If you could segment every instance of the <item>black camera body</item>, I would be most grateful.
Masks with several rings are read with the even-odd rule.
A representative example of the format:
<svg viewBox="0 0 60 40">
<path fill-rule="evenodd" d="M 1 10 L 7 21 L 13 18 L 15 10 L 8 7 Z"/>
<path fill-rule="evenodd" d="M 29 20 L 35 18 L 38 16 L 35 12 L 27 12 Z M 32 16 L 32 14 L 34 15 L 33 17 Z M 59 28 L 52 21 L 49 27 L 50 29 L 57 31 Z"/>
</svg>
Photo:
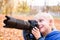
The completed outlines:
<svg viewBox="0 0 60 40">
<path fill-rule="evenodd" d="M 4 21 L 5 26 L 3 27 L 9 28 L 13 28 L 25 30 L 30 30 L 35 27 L 38 27 L 38 24 L 36 20 L 30 20 L 26 21 L 13 18 L 14 17 L 5 16 L 6 18 Z"/>
</svg>

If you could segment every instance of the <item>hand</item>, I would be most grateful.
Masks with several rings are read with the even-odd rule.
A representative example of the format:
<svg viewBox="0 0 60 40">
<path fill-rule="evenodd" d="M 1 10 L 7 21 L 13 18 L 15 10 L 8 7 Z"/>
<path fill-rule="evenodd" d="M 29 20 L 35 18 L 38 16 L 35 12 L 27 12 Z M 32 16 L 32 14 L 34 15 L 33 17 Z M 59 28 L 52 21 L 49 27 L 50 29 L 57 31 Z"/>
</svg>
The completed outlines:
<svg viewBox="0 0 60 40">
<path fill-rule="evenodd" d="M 35 37 L 37 39 L 41 37 L 41 35 L 39 29 L 36 27 L 32 29 L 32 33 Z"/>
</svg>

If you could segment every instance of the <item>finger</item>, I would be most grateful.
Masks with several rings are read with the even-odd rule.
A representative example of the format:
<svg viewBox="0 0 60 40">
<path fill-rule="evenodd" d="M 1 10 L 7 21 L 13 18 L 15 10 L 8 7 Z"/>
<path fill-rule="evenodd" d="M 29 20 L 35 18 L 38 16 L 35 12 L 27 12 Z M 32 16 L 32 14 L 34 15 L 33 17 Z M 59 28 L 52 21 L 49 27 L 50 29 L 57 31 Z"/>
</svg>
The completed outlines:
<svg viewBox="0 0 60 40">
<path fill-rule="evenodd" d="M 32 30 L 32 33 L 35 34 L 35 32 L 36 31 Z"/>
<path fill-rule="evenodd" d="M 32 32 L 33 34 L 37 34 L 36 33 L 33 29 Z"/>
<path fill-rule="evenodd" d="M 37 31 L 34 27 L 32 31 L 34 32 L 38 32 Z"/>
<path fill-rule="evenodd" d="M 36 26 L 35 29 L 38 29 Z"/>
<path fill-rule="evenodd" d="M 36 32 L 37 31 L 34 27 L 33 30 L 34 31 Z"/>
<path fill-rule="evenodd" d="M 36 27 L 35 28 L 36 30 L 40 30 Z"/>
</svg>

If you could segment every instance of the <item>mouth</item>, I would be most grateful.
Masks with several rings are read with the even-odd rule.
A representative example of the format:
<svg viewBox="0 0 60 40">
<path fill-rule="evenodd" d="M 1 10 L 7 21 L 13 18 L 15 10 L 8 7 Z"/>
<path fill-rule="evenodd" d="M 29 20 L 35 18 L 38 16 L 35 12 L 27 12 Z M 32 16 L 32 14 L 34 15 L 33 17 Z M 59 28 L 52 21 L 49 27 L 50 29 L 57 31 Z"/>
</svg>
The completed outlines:
<svg viewBox="0 0 60 40">
<path fill-rule="evenodd" d="M 45 26 L 43 25 L 39 26 L 39 28 L 41 29 Z"/>
</svg>

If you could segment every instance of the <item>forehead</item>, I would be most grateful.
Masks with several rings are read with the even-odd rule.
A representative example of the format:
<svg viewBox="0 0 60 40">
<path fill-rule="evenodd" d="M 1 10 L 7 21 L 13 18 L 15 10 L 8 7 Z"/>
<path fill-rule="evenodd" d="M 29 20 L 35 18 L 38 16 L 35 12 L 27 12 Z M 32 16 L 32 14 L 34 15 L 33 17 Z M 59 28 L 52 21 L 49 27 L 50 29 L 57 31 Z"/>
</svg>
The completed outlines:
<svg viewBox="0 0 60 40">
<path fill-rule="evenodd" d="M 34 20 L 48 20 L 48 18 L 44 16 L 38 16 L 40 17 L 35 17 Z"/>
</svg>

